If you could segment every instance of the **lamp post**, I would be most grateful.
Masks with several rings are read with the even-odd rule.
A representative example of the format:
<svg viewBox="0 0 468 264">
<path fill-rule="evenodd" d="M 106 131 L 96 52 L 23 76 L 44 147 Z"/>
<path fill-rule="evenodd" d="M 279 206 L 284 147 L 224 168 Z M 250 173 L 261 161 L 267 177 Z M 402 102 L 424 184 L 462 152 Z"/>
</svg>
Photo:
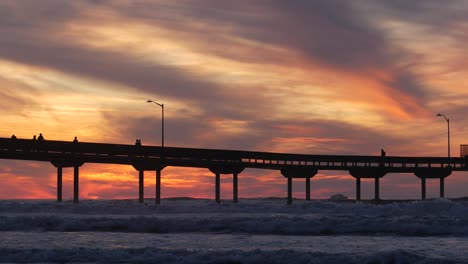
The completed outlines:
<svg viewBox="0 0 468 264">
<path fill-rule="evenodd" d="M 161 107 L 162 111 L 162 132 L 161 137 L 162 135 L 161 140 L 161 146 L 164 147 L 164 104 L 161 104 L 156 102 L 149 99 L 148 98 L 147 103 L 153 103 Z"/>
<path fill-rule="evenodd" d="M 443 114 L 439 113 L 435 116 L 440 116 L 444 118 L 447 122 L 448 136 L 448 158 L 450 158 L 450 122 L 449 118 L 448 118 Z"/>
</svg>

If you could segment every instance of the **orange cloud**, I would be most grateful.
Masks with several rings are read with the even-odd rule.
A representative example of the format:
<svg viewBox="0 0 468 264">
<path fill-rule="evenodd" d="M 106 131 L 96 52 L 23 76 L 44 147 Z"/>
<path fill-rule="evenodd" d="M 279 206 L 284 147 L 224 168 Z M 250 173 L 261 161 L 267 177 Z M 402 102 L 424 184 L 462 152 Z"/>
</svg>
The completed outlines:
<svg viewBox="0 0 468 264">
<path fill-rule="evenodd" d="M 256 3 L 230 5 L 220 2 L 205 4 L 182 3 L 142 2 L 139 9 L 124 1 L 98 7 L 85 2 L 61 5 L 65 12 L 57 12 L 53 2 L 33 8 L 35 4 L 19 2 L 0 6 L 9 14 L 0 28 L 9 38 L 0 45 L 0 107 L 2 111 L 0 134 L 7 137 L 14 133 L 22 139 L 43 132 L 47 139 L 72 140 L 75 135 L 81 141 L 133 143 L 136 138 L 143 138 L 146 145 L 159 145 L 160 112 L 144 103 L 149 97 L 166 104 L 166 145 L 237 148 L 280 152 L 317 153 L 373 153 L 383 147 L 394 155 L 445 155 L 445 122 L 433 119 L 436 112 L 442 111 L 452 118 L 452 144 L 464 143 L 468 131 L 467 104 L 466 21 L 449 17 L 442 5 L 434 14 L 436 19 L 454 19 L 447 30 L 440 30 L 426 14 L 387 12 L 384 3 L 342 3 L 333 6 L 334 13 L 325 12 L 330 6 L 311 1 L 298 4 L 276 3 L 266 6 Z M 137 198 L 138 173 L 130 166 L 85 164 L 81 169 L 81 199 Z M 0 190 L 2 198 L 55 198 L 55 173 L 50 164 L 5 163 Z M 187 196 L 213 197 L 214 177 L 207 169 L 183 168 L 166 168 L 163 172 L 163 197 Z M 276 171 L 247 170 L 240 175 L 240 197 L 285 196 L 285 179 Z M 327 197 L 333 192 L 341 191 L 353 194 L 352 180 L 344 175 L 314 178 L 316 197 Z M 68 168 L 64 173 L 64 196 L 72 198 L 72 173 Z M 154 196 L 154 172 L 145 172 L 145 195 Z M 232 194 L 231 176 L 223 175 L 223 198 Z M 458 176 L 452 181 L 463 187 L 463 178 Z M 452 184 L 452 191 L 463 195 L 463 190 Z M 144 10 L 160 10 L 148 18 Z M 220 19 L 213 10 L 223 11 L 226 16 Z M 304 185 L 298 181 L 296 192 L 301 193 Z M 389 180 L 390 186 L 400 187 L 399 182 Z M 407 194 L 414 191 L 401 184 Z M 81 16 L 68 16 L 69 12 L 77 12 Z M 340 182 L 332 186 L 331 180 Z"/>
<path fill-rule="evenodd" d="M 323 138 L 303 137 L 296 137 L 288 138 L 281 137 L 277 138 L 273 138 L 272 141 L 275 142 L 297 143 L 327 143 L 334 142 L 338 143 L 343 142 L 350 142 L 350 140 L 337 138 Z"/>
</svg>

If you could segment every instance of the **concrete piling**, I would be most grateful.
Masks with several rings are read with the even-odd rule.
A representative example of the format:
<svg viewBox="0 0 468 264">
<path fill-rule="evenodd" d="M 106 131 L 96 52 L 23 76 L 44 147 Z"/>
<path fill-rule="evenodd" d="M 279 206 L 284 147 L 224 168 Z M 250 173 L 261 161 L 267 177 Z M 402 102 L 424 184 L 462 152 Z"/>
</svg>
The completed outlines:
<svg viewBox="0 0 468 264">
<path fill-rule="evenodd" d="M 62 202 L 62 189 L 63 191 L 62 176 L 63 168 L 61 167 L 57 167 L 57 202 Z"/>
<path fill-rule="evenodd" d="M 144 203 L 144 170 L 139 170 L 139 203 Z"/>
</svg>

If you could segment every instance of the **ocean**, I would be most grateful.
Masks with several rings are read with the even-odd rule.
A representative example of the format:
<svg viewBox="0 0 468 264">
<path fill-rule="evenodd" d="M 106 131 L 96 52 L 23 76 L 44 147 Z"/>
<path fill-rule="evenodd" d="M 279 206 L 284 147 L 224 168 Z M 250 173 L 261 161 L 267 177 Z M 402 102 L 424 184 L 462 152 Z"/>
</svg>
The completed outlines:
<svg viewBox="0 0 468 264">
<path fill-rule="evenodd" d="M 240 199 L 238 205 L 226 200 L 219 204 L 207 199 L 174 198 L 162 200 L 161 205 L 154 205 L 154 200 L 148 199 L 142 205 L 136 200 L 84 200 L 77 204 L 67 201 L 60 203 L 49 200 L 0 200 L 0 262 L 25 263 L 468 263 L 468 201 L 454 201 L 443 199 L 376 204 L 363 202 L 308 201 L 298 200 L 288 206 L 285 199 L 274 198 L 256 199 Z"/>
</svg>

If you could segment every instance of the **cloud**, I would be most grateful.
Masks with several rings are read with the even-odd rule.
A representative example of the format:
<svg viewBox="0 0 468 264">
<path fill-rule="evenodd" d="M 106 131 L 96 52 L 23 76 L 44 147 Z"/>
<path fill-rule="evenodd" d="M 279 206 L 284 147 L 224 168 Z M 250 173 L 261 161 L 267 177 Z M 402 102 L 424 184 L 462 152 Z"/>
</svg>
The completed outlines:
<svg viewBox="0 0 468 264">
<path fill-rule="evenodd" d="M 20 23 L 24 16 L 12 16 L 0 27 L 0 31 L 11 36 L 0 40 L 0 56 L 5 59 L 28 65 L 32 65 L 46 69 L 52 69 L 76 76 L 106 81 L 127 87 L 139 94 L 156 94 L 160 97 L 171 98 L 197 105 L 209 113 L 214 112 L 221 115 L 235 115 L 239 113 L 238 109 L 245 109 L 254 104 L 260 105 L 261 101 L 266 100 L 259 94 L 249 93 L 249 98 L 239 93 L 239 88 L 234 85 L 223 84 L 205 73 L 198 72 L 193 69 L 182 66 L 154 63 L 143 60 L 135 55 L 128 54 L 128 50 L 105 50 L 84 45 L 77 42 L 82 36 L 65 35 L 66 25 L 75 23 L 76 14 L 92 8 L 88 6 L 80 7 L 73 5 L 58 6 L 45 4 L 38 12 L 43 15 L 35 15 L 30 18 L 38 26 L 32 26 L 32 22 L 25 24 Z M 70 16 L 44 17 L 48 13 L 61 8 L 66 9 Z M 12 9 L 12 13 L 23 11 L 21 4 L 5 9 Z M 26 12 L 32 12 L 28 6 Z M 229 102 L 225 101 L 229 97 Z"/>
<path fill-rule="evenodd" d="M 385 96 L 396 99 L 401 95 L 411 98 L 411 103 L 407 100 L 394 102 L 410 115 L 415 109 L 424 107 L 427 101 L 428 88 L 411 66 L 400 63 L 404 61 L 413 60 L 414 55 L 388 41 L 388 33 L 375 25 L 373 20 L 366 19 L 362 14 L 373 3 L 363 2 L 321 1 L 294 1 L 293 3 L 281 1 L 238 2 L 234 4 L 215 1 L 203 1 L 195 6 L 190 2 L 184 2 L 173 5 L 163 5 L 162 10 L 169 9 L 171 16 L 167 17 L 136 8 L 114 7 L 126 16 L 153 22 L 173 30 L 175 38 L 188 38 L 196 49 L 227 58 L 241 61 L 245 60 L 245 55 L 233 55 L 232 50 L 241 50 L 251 55 L 250 62 L 257 63 L 274 63 L 289 64 L 292 68 L 308 64 L 331 68 L 339 74 L 346 72 L 374 80 L 387 87 L 389 91 L 384 91 Z M 253 52 L 248 47 L 265 47 Z M 383 80 L 378 72 L 384 72 L 388 77 Z M 388 15 L 385 10 L 377 9 L 382 15 Z M 229 36 L 244 40 L 243 42 L 233 40 Z M 283 57 L 274 56 L 283 53 Z"/>
<path fill-rule="evenodd" d="M 25 84 L 22 84 L 12 79 L 1 76 L 1 68 L 0 70 L 0 85 L 2 86 L 2 90 L 0 90 L 0 108 L 4 116 L 7 112 L 8 114 L 23 115 L 28 115 L 29 110 L 40 106 L 37 99 L 41 96 L 41 92 L 36 89 Z M 0 69 L 1 67 L 1 61 L 0 63 Z"/>
<path fill-rule="evenodd" d="M 383 13 L 396 18 L 400 20 L 409 21 L 420 24 L 426 24 L 439 34 L 444 34 L 451 33 L 450 28 L 461 21 L 465 21 L 468 19 L 465 15 L 468 6 L 466 2 L 461 0 L 455 0 L 450 2 L 450 4 L 436 0 L 420 1 L 411 1 L 398 0 L 394 1 L 366 1 L 365 3 L 375 8 L 379 13 Z"/>
<path fill-rule="evenodd" d="M 227 3 L 216 1 L 202 1 L 195 4 L 189 1 L 172 4 L 148 3 L 149 9 L 130 8 L 125 5 L 117 5 L 113 8 L 126 16 L 136 19 L 151 21 L 177 31 L 188 32 L 193 36 L 198 35 L 199 40 L 205 39 L 205 43 L 216 45 L 220 43 L 229 46 L 230 39 L 226 35 L 235 36 L 261 44 L 266 48 L 273 45 L 295 50 L 314 60 L 318 60 L 324 64 L 330 64 L 341 67 L 346 67 L 354 69 L 362 66 L 387 64 L 391 57 L 387 50 L 387 46 L 383 35 L 366 23 L 356 11 L 351 3 L 339 1 L 294 1 L 293 3 L 281 1 L 258 1 L 254 3 L 246 1 L 241 1 L 234 3 Z M 157 8 L 162 12 L 148 12 Z M 209 50 L 212 45 L 203 45 Z M 256 59 L 256 52 L 251 58 Z M 228 48 L 226 55 L 230 52 Z M 198 23 L 189 23 L 194 21 Z"/>
<path fill-rule="evenodd" d="M 117 30 L 108 41 L 119 42 L 122 34 L 138 38 L 145 36 L 157 43 L 159 39 L 166 38 L 175 43 L 182 43 L 203 60 L 209 63 L 208 56 L 216 56 L 231 62 L 241 63 L 244 71 L 255 70 L 260 75 L 261 67 L 253 69 L 246 68 L 248 63 L 258 65 L 275 63 L 293 69 L 303 67 L 307 71 L 314 71 L 309 66 L 331 68 L 327 75 L 350 73 L 372 79 L 375 89 L 408 115 L 420 114 L 426 97 L 427 90 L 423 82 L 407 67 L 398 65 L 398 61 L 405 55 L 387 42 L 385 34 L 362 17 L 354 4 L 335 1 L 297 1 L 293 3 L 285 3 L 281 1 L 231 4 L 212 1 L 203 1 L 195 6 L 192 1 L 169 4 L 161 2 L 128 3 L 124 1 L 98 3 L 65 4 L 55 5 L 53 1 L 44 5 L 31 18 L 37 26 L 33 27 L 19 23 L 24 17 L 11 15 L 6 24 L 14 25 L 2 29 L 12 37 L 0 43 L 0 55 L 7 59 L 54 69 L 85 77 L 108 81 L 129 87 L 137 93 L 154 94 L 160 97 L 181 100 L 199 107 L 208 115 L 215 113 L 222 118 L 235 120 L 261 112 L 271 112 L 277 109 L 281 99 L 273 96 L 276 87 L 270 88 L 271 82 L 255 83 L 252 75 L 247 83 L 240 83 L 246 74 L 238 75 L 239 79 L 230 80 L 225 78 L 236 78 L 236 74 L 223 74 L 221 82 L 216 74 L 221 74 L 211 68 L 207 71 L 195 66 L 170 65 L 146 60 L 131 52 L 123 46 L 117 49 L 107 49 L 104 37 L 109 27 Z M 19 4 L 5 8 L 19 13 L 18 9 L 26 13 L 33 12 Z M 44 17 L 55 9 L 65 10 L 63 15 Z M 390 77 L 383 79 L 375 75 L 376 70 L 386 72 Z M 315 85 L 308 80 L 299 84 L 306 87 Z M 141 50 L 155 45 L 141 42 Z M 325 89 L 337 92 L 342 91 L 331 85 Z M 126 29 L 119 30 L 119 23 L 127 24 Z M 154 32 L 156 28 L 165 34 L 159 35 Z M 379 91 L 378 83 L 387 88 Z M 87 45 L 94 40 L 98 46 Z M 131 46 L 132 50 L 139 50 L 138 46 Z M 270 79 L 275 73 L 270 70 Z M 273 86 L 288 85 L 280 83 Z"/>
<path fill-rule="evenodd" d="M 311 142 L 315 142 L 319 143 L 324 142 L 334 142 L 338 143 L 347 142 L 349 141 L 345 139 L 335 138 L 324 138 L 304 137 L 293 137 L 289 138 L 285 137 L 280 137 L 278 138 L 273 138 L 272 141 L 275 142 L 297 142 L 302 143 Z"/>
<path fill-rule="evenodd" d="M 236 149 L 242 150 L 318 154 L 379 155 L 381 147 L 386 149 L 388 154 L 396 156 L 413 155 L 433 155 L 434 148 L 420 148 L 435 139 L 440 134 L 438 130 L 428 131 L 424 137 L 416 137 L 411 134 L 416 133 L 427 127 L 425 123 L 406 124 L 405 126 L 396 126 L 392 128 L 359 126 L 336 120 L 311 120 L 307 121 L 297 120 L 250 120 L 242 123 L 242 128 L 229 128 L 225 130 L 219 128 L 219 124 L 201 116 L 196 116 L 188 119 L 175 117 L 165 119 L 165 146 L 171 146 L 205 148 Z M 161 125 L 159 117 L 130 118 L 109 113 L 105 115 L 107 126 L 113 126 L 117 134 L 127 136 L 127 142 L 138 138 L 143 139 L 143 144 L 160 145 L 161 135 Z"/>
</svg>

